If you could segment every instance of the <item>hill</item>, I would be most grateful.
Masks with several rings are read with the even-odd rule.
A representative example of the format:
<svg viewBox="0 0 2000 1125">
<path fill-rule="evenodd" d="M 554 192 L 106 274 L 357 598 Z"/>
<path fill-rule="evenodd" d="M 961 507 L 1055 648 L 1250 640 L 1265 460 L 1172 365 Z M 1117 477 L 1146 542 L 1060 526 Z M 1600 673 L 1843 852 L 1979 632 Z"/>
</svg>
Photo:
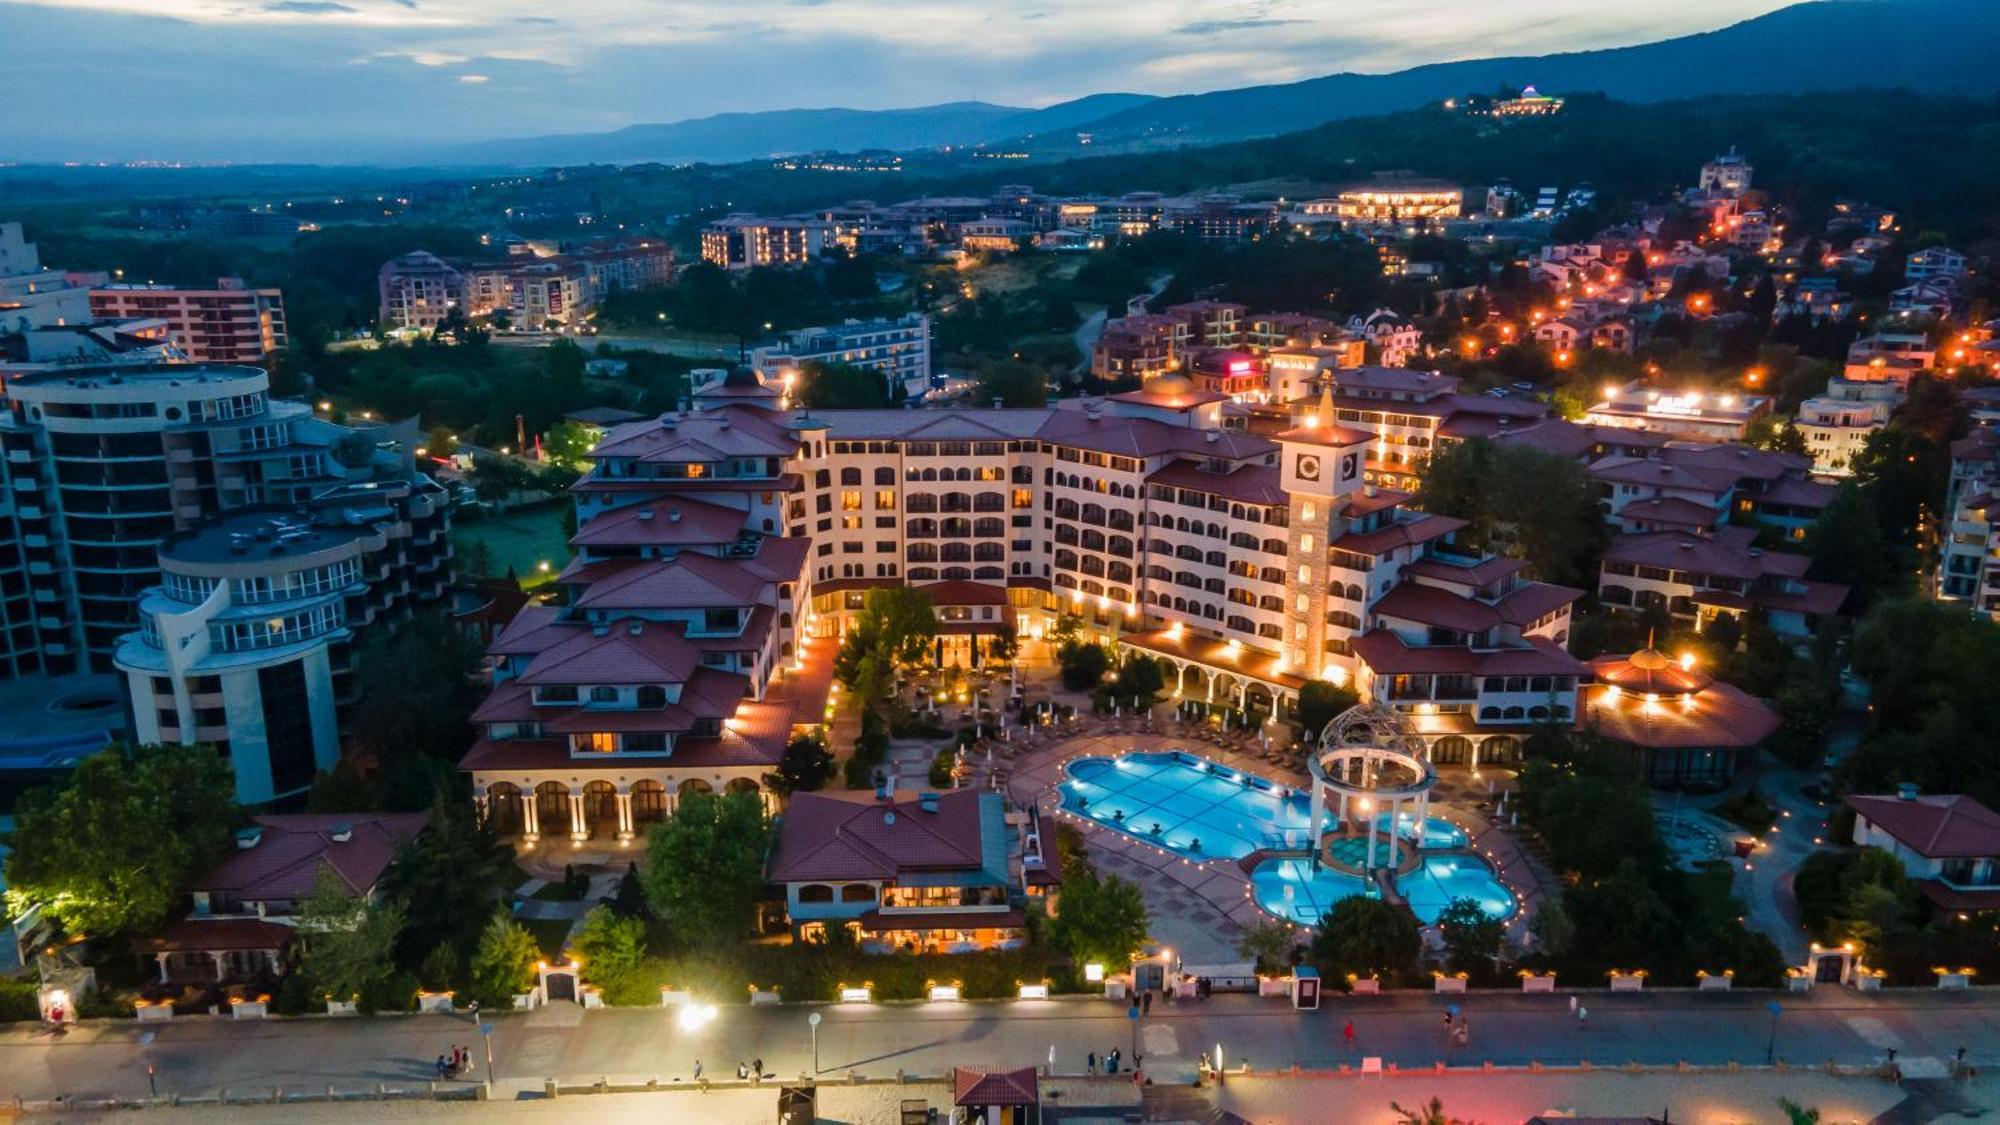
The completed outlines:
<svg viewBox="0 0 2000 1125">
<path fill-rule="evenodd" d="M 427 162 L 532 166 L 614 163 L 725 163 L 817 151 L 910 150 L 970 144 L 1061 129 L 1133 108 L 1151 99 L 1143 94 L 1098 94 L 1036 110 L 972 101 L 893 110 L 809 109 L 720 114 L 663 124 L 638 124 L 607 133 L 556 135 L 480 142 L 425 156 Z"/>
<path fill-rule="evenodd" d="M 1590 91 L 1633 103 L 1677 100 L 1721 94 L 1781 95 L 1864 86 L 1966 96 L 2000 91 L 2000 72 L 1989 63 L 1993 45 L 2000 40 L 2000 5 L 1988 0 L 1812 0 L 1710 32 L 1625 48 L 1439 63 L 1381 75 L 1343 73 L 1292 83 L 1168 97 L 1123 93 L 1091 95 L 1035 111 L 972 101 L 894 110 L 815 109 L 723 114 L 666 124 L 634 125 L 614 132 L 496 140 L 423 155 L 426 163 L 534 165 L 729 162 L 805 152 L 880 149 L 903 151 L 997 143 L 1047 156 L 1152 150 L 1280 135 L 1339 120 L 1397 112 L 1458 95 L 1532 84 L 1550 93 Z M 1092 136 L 1088 149 L 1076 137 L 1081 130 Z"/>
<path fill-rule="evenodd" d="M 1385 75 L 1344 73 L 1293 83 L 1163 98 L 1088 123 L 1093 150 L 1154 148 L 1283 134 L 1336 120 L 1408 109 L 1445 98 L 1533 84 L 1545 92 L 1594 91 L 1625 101 L 1649 102 L 1725 94 L 1786 94 L 1867 86 L 1946 94 L 1978 94 L 2000 90 L 2000 74 L 1989 64 L 1993 45 L 2000 40 L 2000 5 L 1987 0 L 1821 0 L 1798 4 L 1718 30 L 1632 47 L 1528 57 L 1480 59 L 1423 66 Z M 1072 137 L 1033 145 L 1039 151 L 1079 151 Z"/>
</svg>

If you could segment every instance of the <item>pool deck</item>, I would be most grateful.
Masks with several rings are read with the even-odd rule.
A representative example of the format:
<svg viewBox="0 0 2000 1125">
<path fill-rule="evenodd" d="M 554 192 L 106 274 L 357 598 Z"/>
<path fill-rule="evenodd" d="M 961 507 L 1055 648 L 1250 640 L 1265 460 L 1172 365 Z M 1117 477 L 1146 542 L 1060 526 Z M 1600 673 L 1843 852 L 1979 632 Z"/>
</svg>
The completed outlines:
<svg viewBox="0 0 2000 1125">
<path fill-rule="evenodd" d="M 1153 938 L 1174 948 L 1188 964 L 1237 962 L 1236 942 L 1246 930 L 1275 917 L 1255 905 L 1249 876 L 1235 859 L 1194 861 L 1062 809 L 1060 784 L 1067 761 L 1084 756 L 1112 757 L 1129 752 L 1179 750 L 1281 783 L 1303 787 L 1309 782 L 1302 771 L 1275 766 L 1263 758 L 1199 740 L 1193 728 L 1162 721 L 1151 734 L 1086 717 L 1068 734 L 1045 736 L 1036 745 L 1005 746 L 995 762 L 1005 771 L 1003 784 L 1016 807 L 1034 807 L 1081 832 L 1092 860 L 1099 870 L 1139 884 L 1153 919 Z M 1529 921 L 1545 893 L 1560 893 L 1555 879 L 1506 829 L 1471 806 L 1482 791 L 1467 772 L 1445 772 L 1431 812 L 1467 830 L 1469 850 L 1487 859 L 1520 905 L 1508 923 L 1510 939 L 1526 944 Z"/>
</svg>

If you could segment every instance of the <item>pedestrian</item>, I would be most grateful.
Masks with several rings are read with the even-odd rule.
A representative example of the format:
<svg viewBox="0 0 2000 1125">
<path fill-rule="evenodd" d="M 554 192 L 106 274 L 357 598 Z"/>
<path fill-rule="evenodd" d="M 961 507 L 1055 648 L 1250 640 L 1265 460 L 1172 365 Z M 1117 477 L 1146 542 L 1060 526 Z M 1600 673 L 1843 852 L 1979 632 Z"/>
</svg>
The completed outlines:
<svg viewBox="0 0 2000 1125">
<path fill-rule="evenodd" d="M 1578 1026 L 1579 1030 L 1583 1030 L 1587 1026 L 1588 1012 L 1587 1007 L 1582 1006 L 1578 1006 L 1576 1010 Z"/>
<path fill-rule="evenodd" d="M 1150 989 L 1142 994 L 1142 1000 L 1141 1005 L 1143 1014 L 1149 1015 L 1152 1001 L 1152 995 Z"/>
<path fill-rule="evenodd" d="M 446 1056 L 441 1054 L 437 1058 L 435 1064 L 436 1073 L 438 1080 L 443 1081 L 447 1076 L 449 1065 Z"/>
<path fill-rule="evenodd" d="M 703 1075 L 703 1065 L 697 1057 L 694 1061 L 693 1076 L 696 1080 L 700 1080 Z"/>
<path fill-rule="evenodd" d="M 747 1063 L 739 1060 L 737 1071 L 737 1076 L 739 1080 L 747 1080 L 749 1073 L 749 1068 Z"/>
<path fill-rule="evenodd" d="M 1350 1052 L 1356 1047 L 1356 1030 L 1351 1018 L 1345 1022 L 1343 1034 L 1347 1048 Z"/>
<path fill-rule="evenodd" d="M 760 1056 L 753 1061 L 752 1066 L 754 1076 L 759 1080 L 763 1077 L 764 1071 L 764 1065 Z"/>
<path fill-rule="evenodd" d="M 1454 1017 L 1450 1011 L 1445 1011 L 1443 1019 L 1444 1028 L 1449 1038 L 1453 1029 L 1454 1021 Z"/>
<path fill-rule="evenodd" d="M 1097 1071 L 1098 1061 L 1098 1056 L 1094 1050 L 1087 1053 L 1087 1072 L 1094 1073 Z"/>
<path fill-rule="evenodd" d="M 1577 1010 L 1579 1005 L 1578 998 L 1575 994 L 1571 994 L 1568 998 L 1568 1008 L 1573 1015 Z"/>
</svg>

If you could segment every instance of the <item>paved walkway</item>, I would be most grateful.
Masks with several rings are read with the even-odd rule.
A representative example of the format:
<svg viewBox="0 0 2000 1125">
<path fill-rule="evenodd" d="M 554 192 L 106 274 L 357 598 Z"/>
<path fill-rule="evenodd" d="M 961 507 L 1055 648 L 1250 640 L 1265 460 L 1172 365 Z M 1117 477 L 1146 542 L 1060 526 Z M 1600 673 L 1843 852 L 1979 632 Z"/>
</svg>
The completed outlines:
<svg viewBox="0 0 2000 1125">
<path fill-rule="evenodd" d="M 1160 1005 L 1136 1024 L 1119 1004 L 1092 1000 L 807 1007 L 724 1007 L 710 1025 L 689 1032 L 664 1009 L 582 1010 L 565 1002 L 531 1014 L 494 1016 L 496 1076 L 511 1087 L 536 1088 L 549 1076 L 571 1083 L 690 1079 L 697 1058 L 711 1077 L 732 1073 L 737 1060 L 761 1057 L 772 1075 L 795 1075 L 813 1068 L 808 1011 L 820 1011 L 819 1063 L 828 1073 L 939 1073 L 957 1064 L 1047 1065 L 1053 1049 L 1057 1073 L 1080 1073 L 1087 1052 L 1120 1048 L 1162 1083 L 1191 1079 L 1198 1056 L 1220 1042 L 1232 1064 L 1246 1061 L 1258 1070 L 1355 1066 L 1367 1055 L 1403 1066 L 1573 1064 L 1762 1063 L 1771 1044 L 1778 1058 L 1808 1064 L 1876 1065 L 1895 1046 L 1903 1066 L 1940 1072 L 1960 1045 L 1983 1071 L 2000 1064 L 2000 992 L 1897 991 L 1883 994 L 1824 990 L 1785 996 L 1774 1042 L 1768 993 L 1584 993 L 1590 1027 L 1578 1030 L 1564 995 L 1476 994 L 1464 998 L 1411 994 L 1331 999 L 1321 1012 L 1295 1013 L 1280 1000 L 1222 995 L 1209 1002 Z M 454 1044 L 479 1045 L 478 1031 L 464 1017 L 416 1016 L 371 1019 L 238 1021 L 191 1019 L 145 1029 L 131 1021 L 92 1023 L 55 1042 L 37 1030 L 16 1027 L 0 1033 L 0 1090 L 30 1098 L 145 1094 L 148 1050 L 165 1090 L 176 1092 L 423 1083 L 436 1056 Z M 1438 1027 L 1447 1001 L 1460 1004 L 1471 1025 L 1469 1046 L 1448 1049 Z M 1347 1051 L 1340 1030 L 1352 1018 L 1360 1049 Z M 138 1043 L 146 1029 L 158 1036 L 149 1050 Z"/>
</svg>

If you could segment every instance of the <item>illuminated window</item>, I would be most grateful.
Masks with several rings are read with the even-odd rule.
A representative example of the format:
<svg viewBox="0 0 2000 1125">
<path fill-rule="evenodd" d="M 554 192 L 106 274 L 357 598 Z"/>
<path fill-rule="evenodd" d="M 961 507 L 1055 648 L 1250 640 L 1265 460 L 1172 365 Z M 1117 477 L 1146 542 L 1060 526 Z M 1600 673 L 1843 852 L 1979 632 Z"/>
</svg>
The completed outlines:
<svg viewBox="0 0 2000 1125">
<path fill-rule="evenodd" d="M 611 753 L 617 751 L 616 736 L 609 732 L 594 732 L 586 735 L 586 743 L 584 748 L 591 752 L 600 753 Z"/>
<path fill-rule="evenodd" d="M 862 495 L 859 490 L 853 491 L 842 491 L 841 496 L 841 510 L 846 511 L 862 511 Z"/>
<path fill-rule="evenodd" d="M 1310 584 L 1312 580 L 1312 570 L 1310 566 L 1301 566 L 1298 570 L 1298 581 L 1302 584 Z"/>
<path fill-rule="evenodd" d="M 859 530 L 863 525 L 864 517 L 858 516 L 846 516 L 842 518 L 842 528 L 849 530 Z"/>
<path fill-rule="evenodd" d="M 1314 548 L 1314 537 L 1310 534 L 1303 534 L 1300 540 L 1300 551 L 1310 553 Z"/>
<path fill-rule="evenodd" d="M 1316 519 L 1316 509 L 1314 504 L 1310 501 L 1302 502 L 1301 511 L 1301 519 L 1309 521 Z"/>
<path fill-rule="evenodd" d="M 881 489 L 876 492 L 874 505 L 877 510 L 894 510 L 896 497 L 894 489 Z"/>
</svg>

